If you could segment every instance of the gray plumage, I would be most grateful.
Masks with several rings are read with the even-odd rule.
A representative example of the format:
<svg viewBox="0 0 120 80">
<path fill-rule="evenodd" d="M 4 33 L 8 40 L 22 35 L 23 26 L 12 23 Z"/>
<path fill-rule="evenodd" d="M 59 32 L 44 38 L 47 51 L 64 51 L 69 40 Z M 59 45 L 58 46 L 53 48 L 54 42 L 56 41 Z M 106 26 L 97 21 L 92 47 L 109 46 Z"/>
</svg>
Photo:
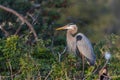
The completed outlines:
<svg viewBox="0 0 120 80">
<path fill-rule="evenodd" d="M 84 34 L 80 33 L 79 33 L 74 37 L 81 36 L 82 36 L 82 39 L 77 41 L 76 43 L 77 47 L 81 54 L 85 56 L 90 64 L 90 65 L 94 65 L 95 64 L 95 60 L 96 58 L 94 53 L 93 48 L 90 41 L 88 39 Z"/>
<path fill-rule="evenodd" d="M 56 30 L 67 29 L 67 35 L 66 33 L 67 41 L 68 50 L 74 53 L 76 53 L 76 49 L 77 50 L 80 52 L 78 53 L 85 57 L 88 61 L 90 65 L 94 65 L 95 63 L 96 58 L 94 53 L 93 48 L 90 41 L 89 40 L 84 34 L 80 33 L 76 34 L 78 35 L 73 36 L 77 31 L 78 30 L 77 25 L 73 24 L 70 24 L 66 25 L 62 27 L 56 29 Z"/>
</svg>

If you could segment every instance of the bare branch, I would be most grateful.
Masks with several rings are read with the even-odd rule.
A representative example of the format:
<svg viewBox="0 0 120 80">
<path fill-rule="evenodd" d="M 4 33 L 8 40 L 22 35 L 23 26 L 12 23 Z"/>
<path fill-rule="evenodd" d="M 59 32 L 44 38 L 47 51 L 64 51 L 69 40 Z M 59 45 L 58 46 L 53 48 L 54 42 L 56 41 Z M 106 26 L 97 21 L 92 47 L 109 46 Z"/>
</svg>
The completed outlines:
<svg viewBox="0 0 120 80">
<path fill-rule="evenodd" d="M 17 35 L 21 29 L 22 28 L 22 24 L 20 24 L 20 25 L 16 31 L 14 35 Z"/>
<path fill-rule="evenodd" d="M 0 25 L 0 29 L 4 32 L 6 37 L 9 36 L 9 33 L 2 27 L 6 24 L 4 22 Z"/>
<path fill-rule="evenodd" d="M 54 44 L 54 36 L 52 36 L 50 49 L 53 54 L 55 53 L 53 48 Z"/>
<path fill-rule="evenodd" d="M 41 77 L 40 72 L 39 70 L 38 75 L 36 80 L 41 80 Z"/>
<path fill-rule="evenodd" d="M 39 14 L 34 15 L 29 13 L 28 11 L 27 16 L 28 16 L 32 19 L 32 23 L 33 25 L 37 23 L 38 23 L 37 18 L 38 20 Z"/>
<path fill-rule="evenodd" d="M 17 76 L 21 71 L 22 70 L 17 70 L 19 71 L 14 74 L 10 76 L 4 76 L 0 75 L 0 80 L 3 80 L 4 78 L 8 78 L 12 76 L 13 77 Z"/>
<path fill-rule="evenodd" d="M 10 71 L 11 76 L 10 74 L 11 80 L 13 80 L 13 76 L 12 75 L 13 73 L 11 64 L 9 59 L 7 60 L 8 62 L 9 67 Z"/>
<path fill-rule="evenodd" d="M 26 23 L 29 28 L 32 32 L 35 38 L 35 40 L 38 40 L 38 37 L 32 25 L 21 15 L 14 10 L 10 8 L 5 7 L 1 5 L 0 4 L 0 8 L 15 15 L 22 21 L 22 24 Z"/>
<path fill-rule="evenodd" d="M 61 62 L 61 55 L 65 53 L 67 49 L 67 47 L 65 47 L 63 51 L 63 52 L 60 53 L 59 51 L 58 54 L 59 60 L 57 61 Z"/>
<path fill-rule="evenodd" d="M 44 80 L 47 80 L 50 75 L 53 71 L 52 69 L 45 78 Z"/>
<path fill-rule="evenodd" d="M 64 54 L 66 52 L 67 48 L 66 46 L 61 54 Z"/>
</svg>

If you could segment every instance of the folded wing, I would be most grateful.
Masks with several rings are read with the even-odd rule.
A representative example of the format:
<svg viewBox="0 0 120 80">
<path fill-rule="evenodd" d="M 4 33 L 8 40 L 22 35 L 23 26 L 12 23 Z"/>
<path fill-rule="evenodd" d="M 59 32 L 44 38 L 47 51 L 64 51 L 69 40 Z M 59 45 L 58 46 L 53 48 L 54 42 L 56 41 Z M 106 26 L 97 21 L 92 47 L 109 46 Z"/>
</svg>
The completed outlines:
<svg viewBox="0 0 120 80">
<path fill-rule="evenodd" d="M 89 65 L 94 65 L 95 64 L 95 60 L 96 58 L 94 53 L 93 48 L 90 41 L 88 39 L 84 34 L 80 33 L 79 32 L 76 36 L 76 46 L 80 53 L 87 58 L 88 62 L 91 64 Z"/>
</svg>

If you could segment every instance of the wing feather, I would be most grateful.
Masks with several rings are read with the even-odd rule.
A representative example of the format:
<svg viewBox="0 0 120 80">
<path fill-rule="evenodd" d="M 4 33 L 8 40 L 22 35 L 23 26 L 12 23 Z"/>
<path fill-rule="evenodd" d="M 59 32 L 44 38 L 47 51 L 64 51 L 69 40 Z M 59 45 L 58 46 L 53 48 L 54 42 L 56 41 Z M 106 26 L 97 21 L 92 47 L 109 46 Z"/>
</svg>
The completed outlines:
<svg viewBox="0 0 120 80">
<path fill-rule="evenodd" d="M 78 36 L 82 36 L 82 39 L 80 40 L 75 39 L 77 40 L 76 43 L 77 45 L 76 46 L 81 54 L 85 56 L 91 64 L 94 64 L 95 62 L 95 55 L 93 49 L 93 48 L 90 41 L 89 40 L 84 34 L 80 33 L 76 35 L 76 39 Z"/>
</svg>

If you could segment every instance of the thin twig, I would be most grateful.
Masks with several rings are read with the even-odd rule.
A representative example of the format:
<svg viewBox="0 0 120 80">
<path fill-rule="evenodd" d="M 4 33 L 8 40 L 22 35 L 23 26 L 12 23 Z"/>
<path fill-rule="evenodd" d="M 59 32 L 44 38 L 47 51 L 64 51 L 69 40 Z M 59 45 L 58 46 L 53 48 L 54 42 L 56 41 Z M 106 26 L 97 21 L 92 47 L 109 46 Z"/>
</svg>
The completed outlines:
<svg viewBox="0 0 120 80">
<path fill-rule="evenodd" d="M 28 12 L 27 15 L 32 19 L 32 23 L 33 25 L 37 23 L 39 21 L 37 21 L 39 14 L 34 16 Z"/>
<path fill-rule="evenodd" d="M 9 33 L 2 27 L 5 26 L 5 22 L 4 22 L 0 25 L 0 29 L 4 32 L 6 37 L 9 36 Z"/>
<path fill-rule="evenodd" d="M 53 49 L 54 43 L 54 36 L 52 36 L 50 49 L 52 50 L 50 51 L 54 54 L 55 53 Z"/>
<path fill-rule="evenodd" d="M 32 25 L 21 15 L 14 10 L 10 8 L 8 8 L 4 6 L 0 5 L 0 8 L 13 14 L 17 16 L 22 22 L 22 24 L 26 23 L 29 28 L 32 32 L 34 36 L 36 41 L 38 40 L 38 37 Z"/>
<path fill-rule="evenodd" d="M 20 70 L 19 69 L 17 73 L 16 71 L 16 73 L 9 76 L 4 76 L 0 75 L 1 79 L 8 78 L 12 76 L 13 77 L 14 77 L 22 71 Z"/>
<path fill-rule="evenodd" d="M 96 66 L 98 67 L 93 71 L 93 74 L 95 74 L 99 68 L 100 65 Z"/>
<path fill-rule="evenodd" d="M 57 61 L 61 62 L 61 55 L 65 53 L 67 49 L 66 46 L 63 51 L 63 52 L 60 53 L 59 51 L 58 54 L 59 60 Z"/>
<path fill-rule="evenodd" d="M 6 37 L 10 35 L 9 34 L 1 25 L 0 28 L 3 32 L 4 32 Z"/>
<path fill-rule="evenodd" d="M 106 61 L 102 68 L 100 69 L 104 69 L 104 68 L 107 64 L 109 60 L 106 60 Z"/>
<path fill-rule="evenodd" d="M 37 80 L 41 80 L 40 70 L 38 73 Z"/>
<path fill-rule="evenodd" d="M 86 76 L 83 80 L 86 80 L 84 79 L 89 78 L 87 77 L 91 75 L 91 74 L 95 74 L 96 70 L 97 71 L 99 67 L 98 65 L 97 69 L 95 69 L 90 75 Z M 101 70 L 104 69 L 104 68 L 107 64 L 109 61 L 110 60 L 106 60 L 106 61 L 102 68 L 101 69 Z"/>
<path fill-rule="evenodd" d="M 66 46 L 61 54 L 64 54 L 66 52 L 67 48 Z"/>
<path fill-rule="evenodd" d="M 22 28 L 22 24 L 20 24 L 20 25 L 16 31 L 14 35 L 17 35 L 21 29 Z"/>
<path fill-rule="evenodd" d="M 59 57 L 58 61 L 61 62 L 61 55 L 58 51 L 58 57 Z"/>
<path fill-rule="evenodd" d="M 7 59 L 8 65 L 9 65 L 10 73 L 11 80 L 13 80 L 13 76 L 12 75 L 13 73 L 11 64 L 9 59 Z"/>
<path fill-rule="evenodd" d="M 47 80 L 50 75 L 53 71 L 52 69 L 45 78 L 44 80 Z"/>
</svg>

